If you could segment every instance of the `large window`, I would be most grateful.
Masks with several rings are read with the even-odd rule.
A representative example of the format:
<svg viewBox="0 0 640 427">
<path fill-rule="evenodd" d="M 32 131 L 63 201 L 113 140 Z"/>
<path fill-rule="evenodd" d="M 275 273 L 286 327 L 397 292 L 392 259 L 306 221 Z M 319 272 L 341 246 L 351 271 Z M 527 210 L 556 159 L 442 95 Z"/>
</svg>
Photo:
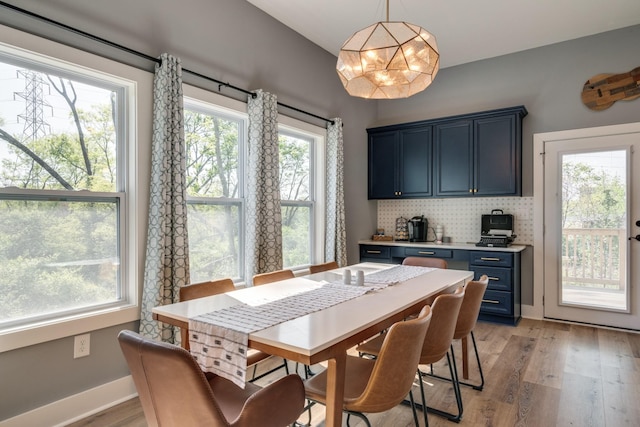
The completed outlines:
<svg viewBox="0 0 640 427">
<path fill-rule="evenodd" d="M 137 295 L 128 256 L 137 252 L 129 244 L 133 238 L 126 233 L 136 231 L 135 222 L 128 215 L 129 200 L 126 185 L 136 183 L 133 174 L 128 175 L 127 165 L 129 137 L 129 120 L 136 92 L 134 82 L 32 52 L 0 44 L 0 266 L 0 334 L 12 333 L 37 325 L 58 324 L 71 318 L 78 320 L 97 313 L 121 311 L 125 307 L 136 307 Z M 57 337 L 52 336 L 35 339 L 40 341 Z M 72 50 L 61 46 L 60 53 Z M 113 323 L 132 319 L 120 318 Z"/>
<path fill-rule="evenodd" d="M 187 161 L 189 248 L 191 283 L 226 277 L 239 281 L 244 281 L 244 187 L 247 116 L 246 105 L 186 85 L 185 90 L 185 133 Z M 281 197 L 282 201 L 283 267 L 292 269 L 303 268 L 314 262 L 323 252 L 324 239 L 320 238 L 324 230 L 321 197 L 324 179 L 324 129 L 280 116 L 279 136 Z"/>
<path fill-rule="evenodd" d="M 242 276 L 243 266 L 242 262 L 243 206 L 242 156 L 246 131 L 245 119 L 241 115 L 192 100 L 186 100 L 184 117 L 186 149 L 189 247 L 191 282 L 199 282 L 216 278 L 229 277 L 239 280 Z"/>
<path fill-rule="evenodd" d="M 312 241 L 313 236 L 314 210 L 313 164 L 314 140 L 310 137 L 282 128 L 279 133 L 280 179 L 282 211 L 283 266 L 288 269 L 311 264 L 313 253 Z"/>
</svg>

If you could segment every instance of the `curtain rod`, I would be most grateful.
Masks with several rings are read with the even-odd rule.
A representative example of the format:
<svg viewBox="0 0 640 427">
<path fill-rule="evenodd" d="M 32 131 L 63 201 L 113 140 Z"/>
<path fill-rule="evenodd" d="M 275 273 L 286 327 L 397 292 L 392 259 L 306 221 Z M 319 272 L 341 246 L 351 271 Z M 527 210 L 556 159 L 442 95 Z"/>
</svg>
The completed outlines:
<svg viewBox="0 0 640 427">
<path fill-rule="evenodd" d="M 86 32 L 35 13 L 4 2 L 0 0 L 0 6 L 4 7 L 28 16 L 37 19 L 92 40 L 126 52 L 131 54 L 159 64 L 162 60 L 132 49 Z M 221 91 L 222 86 L 241 92 L 250 96 L 255 97 L 255 93 L 216 79 L 185 68 L 181 68 L 184 72 L 195 76 L 218 84 L 218 91 Z M 328 119 L 303 110 L 280 102 L 276 102 L 279 106 L 322 120 L 328 123 L 335 124 L 334 120 Z"/>
</svg>

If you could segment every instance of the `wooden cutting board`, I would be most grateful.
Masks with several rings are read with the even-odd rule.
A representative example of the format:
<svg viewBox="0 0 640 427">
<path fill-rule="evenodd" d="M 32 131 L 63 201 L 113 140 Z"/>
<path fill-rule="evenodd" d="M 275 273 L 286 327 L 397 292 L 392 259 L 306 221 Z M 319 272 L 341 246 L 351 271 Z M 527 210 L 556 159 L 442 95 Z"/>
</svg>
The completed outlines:
<svg viewBox="0 0 640 427">
<path fill-rule="evenodd" d="M 581 97 L 584 105 L 593 110 L 603 110 L 608 108 L 617 101 L 622 100 L 631 100 L 640 97 L 640 66 L 626 73 L 616 74 L 600 74 L 592 77 L 584 84 Z"/>
</svg>

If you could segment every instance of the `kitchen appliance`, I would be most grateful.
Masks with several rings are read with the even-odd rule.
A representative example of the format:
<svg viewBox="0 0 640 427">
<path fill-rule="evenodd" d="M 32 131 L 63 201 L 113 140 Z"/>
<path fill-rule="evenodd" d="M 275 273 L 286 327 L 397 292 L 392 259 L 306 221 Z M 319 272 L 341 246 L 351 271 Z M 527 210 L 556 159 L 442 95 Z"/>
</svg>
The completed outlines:
<svg viewBox="0 0 640 427">
<path fill-rule="evenodd" d="M 497 209 L 492 210 L 490 215 L 482 215 L 481 228 L 481 236 L 480 241 L 475 245 L 479 247 L 507 247 L 513 242 L 516 237 L 513 233 L 514 229 L 514 219 L 512 214 L 504 214 L 503 210 Z"/>
<path fill-rule="evenodd" d="M 408 227 L 409 241 L 412 242 L 427 242 L 427 235 L 428 223 L 427 219 L 423 216 L 415 216 L 407 222 Z"/>
</svg>

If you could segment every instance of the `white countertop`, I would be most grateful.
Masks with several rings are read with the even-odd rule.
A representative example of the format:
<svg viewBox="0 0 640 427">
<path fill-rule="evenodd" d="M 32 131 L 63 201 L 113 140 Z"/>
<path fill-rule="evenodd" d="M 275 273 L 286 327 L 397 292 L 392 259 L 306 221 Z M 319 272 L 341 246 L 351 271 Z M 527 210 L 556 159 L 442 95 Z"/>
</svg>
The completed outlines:
<svg viewBox="0 0 640 427">
<path fill-rule="evenodd" d="M 526 245 L 521 245 L 513 244 L 507 247 L 478 247 L 473 243 L 446 243 L 438 244 L 434 242 L 420 242 L 398 241 L 382 241 L 372 240 L 359 240 L 357 244 L 362 244 L 384 246 L 409 247 L 421 248 L 446 249 L 492 251 L 503 252 L 522 252 L 526 247 Z"/>
</svg>

